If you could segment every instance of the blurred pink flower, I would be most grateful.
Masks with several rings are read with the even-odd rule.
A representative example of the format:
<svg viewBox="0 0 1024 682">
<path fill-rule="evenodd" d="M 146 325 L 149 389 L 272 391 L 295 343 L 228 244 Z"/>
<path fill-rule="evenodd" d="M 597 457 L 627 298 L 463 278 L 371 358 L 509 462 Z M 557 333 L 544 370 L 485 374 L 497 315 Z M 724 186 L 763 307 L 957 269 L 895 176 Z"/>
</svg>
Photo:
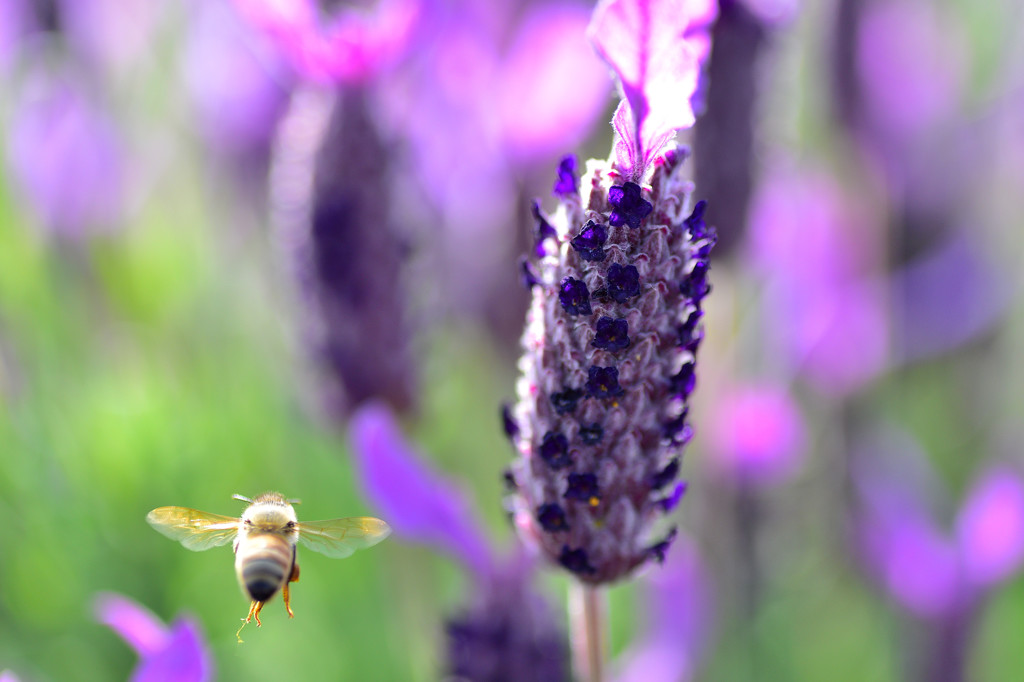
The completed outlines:
<svg viewBox="0 0 1024 682">
<path fill-rule="evenodd" d="M 963 559 L 967 579 L 979 586 L 988 586 L 1009 578 L 1019 570 L 1024 560 L 1024 483 L 1016 473 L 1005 467 L 994 467 L 985 472 L 975 483 L 957 519 L 956 530 L 956 543 Z"/>
<path fill-rule="evenodd" d="M 371 9 L 345 7 L 337 10 L 330 16 L 323 15 L 316 3 L 309 0 L 233 0 L 244 17 L 265 32 L 302 77 L 324 83 L 351 84 L 364 82 L 394 64 L 406 49 L 420 17 L 422 0 L 378 0 Z"/>
<path fill-rule="evenodd" d="M 743 485 L 757 486 L 781 484 L 795 474 L 801 463 L 805 437 L 805 426 L 800 410 L 785 388 L 765 383 L 736 386 L 718 396 L 708 437 L 712 466 Z"/>
</svg>

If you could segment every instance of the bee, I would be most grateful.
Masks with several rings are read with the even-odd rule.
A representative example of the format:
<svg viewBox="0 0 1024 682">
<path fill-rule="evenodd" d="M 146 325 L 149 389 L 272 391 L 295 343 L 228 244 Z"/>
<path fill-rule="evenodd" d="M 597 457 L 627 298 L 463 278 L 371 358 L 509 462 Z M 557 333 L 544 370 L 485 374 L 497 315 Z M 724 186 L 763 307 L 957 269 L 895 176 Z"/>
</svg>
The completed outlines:
<svg viewBox="0 0 1024 682">
<path fill-rule="evenodd" d="M 233 498 L 249 503 L 239 519 L 177 506 L 160 507 L 149 512 L 146 519 L 159 533 L 179 542 L 189 550 L 202 551 L 234 541 L 235 569 L 241 588 L 251 599 L 250 608 L 242 626 L 254 618 L 258 627 L 261 623 L 259 615 L 265 603 L 281 590 L 288 617 L 294 617 L 290 602 L 289 584 L 299 579 L 299 567 L 296 557 L 298 543 L 329 557 L 346 558 L 359 549 L 370 547 L 384 540 L 391 532 L 389 525 L 382 520 L 370 517 L 356 517 L 299 523 L 293 506 L 298 500 L 287 499 L 277 492 L 267 492 L 252 499 L 236 494 Z"/>
</svg>

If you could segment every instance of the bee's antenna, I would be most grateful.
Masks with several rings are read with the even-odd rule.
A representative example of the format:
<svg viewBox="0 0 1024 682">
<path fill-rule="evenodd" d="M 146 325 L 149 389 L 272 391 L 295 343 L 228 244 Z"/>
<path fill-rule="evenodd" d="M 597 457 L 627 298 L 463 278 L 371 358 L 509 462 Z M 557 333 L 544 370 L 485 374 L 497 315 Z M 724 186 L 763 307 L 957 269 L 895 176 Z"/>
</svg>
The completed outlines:
<svg viewBox="0 0 1024 682">
<path fill-rule="evenodd" d="M 253 500 L 243 495 L 239 494 L 235 494 L 231 496 L 234 499 L 252 504 Z"/>
</svg>

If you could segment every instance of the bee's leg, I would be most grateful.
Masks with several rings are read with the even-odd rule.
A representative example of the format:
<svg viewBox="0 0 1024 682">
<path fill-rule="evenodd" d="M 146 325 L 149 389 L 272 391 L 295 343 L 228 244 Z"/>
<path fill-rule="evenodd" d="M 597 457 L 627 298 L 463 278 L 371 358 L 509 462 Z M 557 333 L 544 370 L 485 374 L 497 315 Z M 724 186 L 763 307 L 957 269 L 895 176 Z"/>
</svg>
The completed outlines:
<svg viewBox="0 0 1024 682">
<path fill-rule="evenodd" d="M 264 602 L 253 600 L 248 614 L 245 620 L 247 624 L 251 619 L 255 619 L 258 628 L 261 626 L 261 622 L 259 618 L 259 614 L 262 609 Z"/>
<path fill-rule="evenodd" d="M 287 612 L 290 618 L 294 618 L 294 613 L 290 606 L 290 598 L 289 583 L 298 581 L 299 577 L 299 567 L 297 563 L 293 563 L 292 572 L 289 578 L 285 583 L 282 589 L 284 603 Z"/>
</svg>

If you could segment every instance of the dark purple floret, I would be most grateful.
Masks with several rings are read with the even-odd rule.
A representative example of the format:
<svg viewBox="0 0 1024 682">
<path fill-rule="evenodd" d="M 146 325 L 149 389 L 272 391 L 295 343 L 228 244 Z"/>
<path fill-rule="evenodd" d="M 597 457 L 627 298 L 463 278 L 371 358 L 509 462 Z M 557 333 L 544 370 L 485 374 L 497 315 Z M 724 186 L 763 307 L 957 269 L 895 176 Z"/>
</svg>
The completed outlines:
<svg viewBox="0 0 1024 682">
<path fill-rule="evenodd" d="M 525 257 L 521 261 L 521 281 L 528 290 L 541 283 L 540 279 L 533 266 Z"/>
<path fill-rule="evenodd" d="M 562 391 L 551 395 L 551 403 L 558 414 L 568 414 L 574 412 L 580 399 L 584 398 L 584 392 L 579 389 L 567 388 Z"/>
<path fill-rule="evenodd" d="M 570 571 L 577 574 L 592 574 L 597 571 L 589 562 L 588 556 L 585 550 L 581 548 L 572 550 L 567 546 L 563 546 L 558 560 L 561 565 Z"/>
<path fill-rule="evenodd" d="M 556 503 L 547 503 L 540 505 L 537 509 L 537 519 L 543 529 L 548 532 L 558 532 L 568 530 L 569 526 L 565 512 L 561 506 Z"/>
<path fill-rule="evenodd" d="M 692 427 L 686 423 L 687 414 L 684 413 L 666 423 L 663 428 L 663 434 L 666 440 L 675 445 L 684 445 L 692 439 L 693 435 Z"/>
<path fill-rule="evenodd" d="M 553 469 L 560 469 L 568 466 L 572 463 L 568 453 L 568 439 L 562 434 L 548 431 L 545 435 L 539 449 L 539 456 Z"/>
<path fill-rule="evenodd" d="M 707 238 L 713 234 L 713 230 L 709 230 L 705 221 L 704 217 L 707 207 L 707 201 L 701 200 L 695 204 L 694 208 L 689 217 L 684 220 L 684 223 L 690 231 L 693 240 L 698 240 Z"/>
<path fill-rule="evenodd" d="M 700 300 L 710 291 L 710 287 L 707 281 L 707 276 L 709 268 L 708 262 L 702 261 L 696 263 L 693 269 L 680 283 L 680 292 L 692 300 Z"/>
<path fill-rule="evenodd" d="M 647 548 L 648 553 L 656 559 L 659 563 L 663 563 L 666 557 L 668 550 L 678 533 L 677 529 L 673 527 L 663 540 Z"/>
<path fill-rule="evenodd" d="M 627 348 L 631 344 L 628 335 L 628 322 L 623 319 L 615 319 L 603 315 L 597 322 L 595 336 L 592 345 L 597 348 L 613 352 Z"/>
<path fill-rule="evenodd" d="M 582 442 L 587 445 L 594 445 L 599 444 L 603 436 L 603 427 L 598 423 L 592 423 L 594 424 L 581 425 L 579 431 L 579 436 Z"/>
<path fill-rule="evenodd" d="M 571 240 L 570 244 L 577 252 L 582 260 L 592 262 L 600 262 L 605 259 L 606 253 L 603 248 L 608 236 L 604 225 L 589 220 L 581 229 L 578 235 Z"/>
<path fill-rule="evenodd" d="M 590 314 L 592 313 L 589 290 L 584 282 L 571 277 L 565 277 L 561 283 L 559 293 L 559 300 L 565 311 L 568 315 Z"/>
<path fill-rule="evenodd" d="M 639 272 L 636 267 L 632 265 L 623 266 L 615 262 L 609 267 L 607 275 L 607 294 L 617 302 L 623 303 L 640 294 Z"/>
<path fill-rule="evenodd" d="M 550 239 L 557 239 L 557 232 L 544 215 L 541 210 L 539 201 L 533 200 L 531 207 L 531 211 L 537 226 L 535 250 L 536 256 L 540 258 L 547 254 L 544 245 L 545 240 Z"/>
<path fill-rule="evenodd" d="M 671 460 L 666 467 L 651 477 L 650 481 L 650 485 L 653 490 L 658 490 L 664 487 L 673 481 L 678 474 L 680 462 L 678 457 Z"/>
<path fill-rule="evenodd" d="M 508 404 L 503 404 L 501 410 L 503 429 L 507 437 L 512 439 L 519 434 L 519 427 L 512 416 L 511 409 Z"/>
<path fill-rule="evenodd" d="M 568 155 L 560 161 L 557 171 L 558 178 L 553 188 L 553 194 L 562 196 L 576 193 L 578 190 L 576 174 L 577 164 L 576 156 Z"/>
<path fill-rule="evenodd" d="M 568 477 L 568 483 L 564 498 L 569 499 L 583 501 L 595 505 L 600 498 L 600 493 L 597 481 L 596 475 L 591 473 L 585 473 L 579 474 L 571 473 Z"/>
<path fill-rule="evenodd" d="M 702 330 L 699 325 L 703 313 L 699 309 L 694 309 L 683 324 L 678 327 L 679 345 L 686 350 L 695 353 L 698 346 L 703 336 Z"/>
<path fill-rule="evenodd" d="M 696 378 L 694 368 L 694 363 L 688 362 L 682 366 L 679 372 L 671 377 L 670 382 L 670 390 L 675 394 L 682 397 L 688 397 L 695 387 Z"/>
<path fill-rule="evenodd" d="M 667 513 L 671 512 L 679 503 L 684 495 L 688 487 L 688 483 L 685 480 L 676 485 L 671 494 L 660 500 L 658 502 L 664 512 Z"/>
<path fill-rule="evenodd" d="M 609 189 L 608 198 L 609 203 L 613 208 L 609 218 L 609 223 L 613 226 L 619 226 L 626 224 L 631 228 L 638 228 L 643 220 L 653 211 L 653 205 L 642 198 L 640 186 L 634 183 L 628 182 L 621 186 L 613 186 Z"/>
<path fill-rule="evenodd" d="M 595 366 L 591 366 L 588 371 L 588 380 L 586 384 L 586 388 L 589 395 L 595 398 L 602 399 L 612 398 L 622 395 L 624 391 L 619 384 L 618 377 L 618 369 L 613 366 L 605 367 Z"/>
</svg>

